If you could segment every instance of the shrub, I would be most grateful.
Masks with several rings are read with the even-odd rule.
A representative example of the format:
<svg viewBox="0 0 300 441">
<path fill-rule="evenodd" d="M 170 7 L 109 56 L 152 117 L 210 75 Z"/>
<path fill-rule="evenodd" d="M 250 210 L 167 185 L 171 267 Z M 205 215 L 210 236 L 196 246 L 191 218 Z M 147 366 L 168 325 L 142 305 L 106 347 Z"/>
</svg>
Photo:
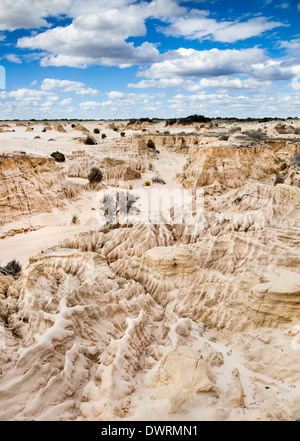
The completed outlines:
<svg viewBox="0 0 300 441">
<path fill-rule="evenodd" d="M 126 136 L 125 135 L 125 132 L 121 132 L 120 135 L 122 137 Z"/>
<path fill-rule="evenodd" d="M 151 149 L 155 150 L 156 147 L 154 141 L 151 139 L 149 139 L 147 143 L 147 147 Z"/>
<path fill-rule="evenodd" d="M 72 223 L 75 224 L 76 224 L 79 219 L 77 214 L 75 212 L 72 216 Z"/>
<path fill-rule="evenodd" d="M 96 145 L 97 143 L 94 137 L 90 135 L 87 135 L 86 139 L 84 141 L 85 144 L 88 145 Z"/>
<path fill-rule="evenodd" d="M 118 130 L 119 129 L 115 127 L 114 126 L 113 131 L 117 132 Z"/>
<path fill-rule="evenodd" d="M 75 123 L 71 124 L 71 128 L 75 128 L 77 126 L 74 124 Z"/>
<path fill-rule="evenodd" d="M 284 183 L 284 175 L 282 174 L 277 174 L 274 182 L 275 187 L 277 184 L 281 184 Z"/>
<path fill-rule="evenodd" d="M 292 165 L 300 166 L 300 152 L 296 152 L 291 158 L 290 161 Z"/>
<path fill-rule="evenodd" d="M 10 276 L 15 277 L 21 272 L 22 268 L 21 264 L 14 259 L 15 260 L 10 261 L 5 267 L 0 267 L 0 273 L 6 276 Z"/>
<path fill-rule="evenodd" d="M 102 134 L 102 139 L 104 139 L 108 136 L 106 134 Z"/>
<path fill-rule="evenodd" d="M 153 170 L 154 167 L 152 163 L 150 163 L 149 166 L 149 170 Z"/>
<path fill-rule="evenodd" d="M 58 151 L 54 152 L 53 152 L 50 156 L 54 158 L 56 162 L 65 162 L 65 155 L 62 153 Z"/>
<path fill-rule="evenodd" d="M 152 178 L 152 183 L 154 183 L 163 184 L 163 185 L 167 183 L 161 178 L 162 177 L 156 176 Z"/>
<path fill-rule="evenodd" d="M 151 181 L 149 180 L 145 180 L 144 183 L 145 186 L 150 186 L 151 185 Z"/>
<path fill-rule="evenodd" d="M 90 183 L 101 182 L 103 177 L 103 173 L 98 168 L 94 167 L 95 168 L 92 168 L 88 176 L 88 179 Z"/>
<path fill-rule="evenodd" d="M 97 128 L 95 128 L 94 131 L 95 134 L 100 134 L 100 130 Z"/>
</svg>

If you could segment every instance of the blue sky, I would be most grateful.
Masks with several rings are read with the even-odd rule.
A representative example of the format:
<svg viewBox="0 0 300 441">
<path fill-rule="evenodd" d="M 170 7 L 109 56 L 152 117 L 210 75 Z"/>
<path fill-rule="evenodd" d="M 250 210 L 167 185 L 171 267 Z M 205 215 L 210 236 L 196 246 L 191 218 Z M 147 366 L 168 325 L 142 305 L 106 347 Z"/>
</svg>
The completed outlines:
<svg viewBox="0 0 300 441">
<path fill-rule="evenodd" d="M 274 116 L 279 117 L 300 116 L 300 0 L 255 0 L 249 1 L 217 0 L 209 1 L 151 0 L 145 1 L 113 0 L 0 0 L 0 62 L 6 72 L 6 88 L 0 91 L 0 119 L 58 118 L 99 119 L 141 117 L 167 117 L 185 116 L 196 113 L 214 117 L 253 117 Z"/>
</svg>

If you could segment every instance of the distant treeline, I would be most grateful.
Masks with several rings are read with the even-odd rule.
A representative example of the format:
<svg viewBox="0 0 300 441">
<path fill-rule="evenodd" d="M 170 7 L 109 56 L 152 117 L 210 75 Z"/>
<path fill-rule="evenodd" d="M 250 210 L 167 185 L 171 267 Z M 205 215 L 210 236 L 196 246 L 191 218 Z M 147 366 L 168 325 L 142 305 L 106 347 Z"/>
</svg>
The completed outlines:
<svg viewBox="0 0 300 441">
<path fill-rule="evenodd" d="M 254 118 L 250 117 L 246 118 L 228 117 L 207 117 L 200 115 L 195 114 L 185 117 L 165 119 L 167 118 L 150 118 L 146 117 L 140 118 L 133 118 L 129 119 L 128 126 L 138 123 L 146 122 L 151 124 L 157 122 L 162 121 L 166 121 L 166 126 L 171 126 L 175 124 L 188 125 L 194 123 L 203 123 L 213 121 L 223 121 L 256 122 L 263 122 L 261 123 L 277 120 L 288 120 L 299 119 L 299 117 L 289 117 L 285 118 L 277 117 L 272 117 Z M 128 120 L 128 118 L 118 119 L 109 119 L 107 120 L 99 118 L 101 119 L 31 119 L 27 120 L 21 119 L 14 119 L 10 120 L 4 119 L 0 119 L 0 121 L 6 122 L 13 121 L 28 121 L 32 122 L 61 121 L 69 122 L 80 121 L 100 121 L 98 120 L 107 121 L 121 121 Z"/>
</svg>

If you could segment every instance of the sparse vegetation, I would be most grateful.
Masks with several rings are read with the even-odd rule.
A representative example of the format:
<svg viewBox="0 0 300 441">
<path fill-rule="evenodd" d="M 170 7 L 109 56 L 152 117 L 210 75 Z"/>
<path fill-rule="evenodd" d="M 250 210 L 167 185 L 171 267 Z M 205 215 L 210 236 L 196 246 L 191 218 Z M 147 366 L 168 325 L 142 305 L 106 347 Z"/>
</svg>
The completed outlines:
<svg viewBox="0 0 300 441">
<path fill-rule="evenodd" d="M 103 174 L 101 170 L 95 167 L 93 168 L 92 168 L 88 176 L 88 179 L 90 183 L 97 183 L 101 182 L 103 178 Z"/>
<path fill-rule="evenodd" d="M 108 136 L 107 135 L 103 133 L 102 135 L 102 139 L 104 139 Z"/>
<path fill-rule="evenodd" d="M 177 118 L 170 119 L 166 121 L 166 127 L 169 126 L 171 126 L 177 123 L 177 124 L 182 125 L 189 125 L 195 123 L 202 123 L 209 122 L 212 120 L 202 115 L 192 115 L 185 118 L 181 118 L 175 119 Z"/>
<path fill-rule="evenodd" d="M 277 184 L 281 184 L 284 183 L 285 178 L 283 174 L 278 174 L 280 173 L 276 174 L 276 177 L 274 183 L 275 187 Z"/>
<path fill-rule="evenodd" d="M 56 162 L 65 162 L 65 155 L 62 153 L 58 151 L 51 153 L 51 155 L 50 156 L 54 158 Z"/>
<path fill-rule="evenodd" d="M 165 185 L 166 183 L 161 177 L 157 176 L 156 176 L 152 178 L 152 183 L 156 183 Z"/>
<path fill-rule="evenodd" d="M 94 134 L 100 134 L 100 130 L 97 128 L 94 129 Z"/>
<path fill-rule="evenodd" d="M 89 134 L 88 134 L 84 141 L 84 144 L 89 145 L 96 145 L 97 143 L 97 142 L 94 137 Z"/>
<path fill-rule="evenodd" d="M 151 149 L 155 150 L 156 148 L 154 141 L 151 139 L 149 139 L 147 143 L 147 147 Z"/>
<path fill-rule="evenodd" d="M 149 180 L 145 180 L 144 183 L 145 186 L 150 186 L 151 185 L 151 181 Z"/>
<path fill-rule="evenodd" d="M 18 276 L 22 269 L 22 268 L 21 264 L 14 259 L 15 260 L 10 261 L 5 267 L 0 267 L 0 273 L 4 275 L 5 276 L 11 276 L 15 278 Z"/>
<path fill-rule="evenodd" d="M 72 216 L 72 223 L 75 224 L 77 223 L 79 219 L 77 214 L 75 212 Z"/>
</svg>

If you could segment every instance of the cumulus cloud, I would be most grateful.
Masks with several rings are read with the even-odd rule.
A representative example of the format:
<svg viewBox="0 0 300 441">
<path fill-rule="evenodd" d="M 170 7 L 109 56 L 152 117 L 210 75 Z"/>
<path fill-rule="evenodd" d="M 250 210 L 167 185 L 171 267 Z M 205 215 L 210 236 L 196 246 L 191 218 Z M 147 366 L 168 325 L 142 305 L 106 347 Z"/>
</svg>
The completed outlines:
<svg viewBox="0 0 300 441">
<path fill-rule="evenodd" d="M 0 99 L 7 99 L 12 98 L 19 101 L 33 101 L 31 100 L 37 101 L 43 99 L 41 98 L 47 95 L 47 93 L 46 92 L 39 90 L 22 88 L 14 91 L 6 92 L 7 91 L 0 92 Z"/>
<path fill-rule="evenodd" d="M 285 61 L 271 59 L 267 57 L 262 49 L 256 47 L 254 48 L 237 50 L 235 49 L 229 49 L 223 50 L 215 49 L 200 51 L 192 49 L 181 48 L 177 50 L 168 52 L 162 56 L 160 61 L 151 65 L 149 68 L 139 71 L 137 75 L 146 78 L 154 79 L 167 78 L 185 78 L 189 77 L 194 78 L 225 76 L 236 75 L 246 75 L 262 81 L 271 80 L 287 80 L 292 78 L 296 73 L 299 62 L 295 62 L 295 66 L 290 65 Z"/>
<path fill-rule="evenodd" d="M 100 93 L 98 90 L 87 87 L 84 83 L 80 82 L 72 81 L 68 80 L 50 79 L 44 79 L 40 88 L 44 91 L 56 91 L 68 93 L 69 92 L 74 92 L 79 95 L 97 95 Z"/>
<path fill-rule="evenodd" d="M 36 26 L 48 26 L 43 16 L 65 14 L 73 20 L 69 25 L 56 27 L 44 30 L 36 35 L 20 38 L 17 44 L 18 48 L 43 51 L 47 54 L 41 54 L 41 66 L 67 66 L 84 68 L 91 64 L 109 66 L 117 65 L 121 67 L 126 67 L 138 64 L 151 64 L 159 60 L 159 52 L 155 44 L 145 41 L 139 47 L 126 40 L 133 37 L 146 37 L 147 32 L 146 19 L 158 19 L 162 25 L 156 28 L 167 35 L 189 39 L 198 40 L 208 39 L 217 41 L 230 43 L 256 36 L 280 26 L 287 26 L 282 23 L 262 17 L 255 17 L 247 20 L 239 19 L 234 21 L 211 19 L 209 11 L 201 11 L 182 6 L 178 0 L 157 0 L 137 2 L 133 0 L 113 0 L 108 3 L 103 1 L 90 0 L 83 2 L 75 0 L 70 4 L 70 0 L 63 0 L 61 4 L 56 0 L 51 8 L 48 0 L 28 0 L 28 4 L 36 7 L 32 19 L 37 20 Z M 17 0 L 11 8 L 16 16 L 21 17 L 20 10 L 22 2 Z"/>
<path fill-rule="evenodd" d="M 55 16 L 65 12 L 70 8 L 73 0 L 13 0 L 1 0 L 0 5 L 0 30 L 7 30 L 12 31 L 18 29 L 31 29 L 35 28 L 48 27 L 49 25 L 45 18 L 48 16 Z"/>
<path fill-rule="evenodd" d="M 143 5 L 136 4 L 126 5 L 126 9 L 108 9 L 99 13 L 94 3 L 94 11 L 77 16 L 70 25 L 63 27 L 59 26 L 34 36 L 19 39 L 17 45 L 21 48 L 45 50 L 50 54 L 42 58 L 42 66 L 52 65 L 59 66 L 85 67 L 89 64 L 129 66 L 135 64 L 148 64 L 156 60 L 159 54 L 154 44 L 146 42 L 139 46 L 126 42 L 129 37 L 145 36 L 147 31 L 145 24 L 145 13 Z"/>
</svg>

